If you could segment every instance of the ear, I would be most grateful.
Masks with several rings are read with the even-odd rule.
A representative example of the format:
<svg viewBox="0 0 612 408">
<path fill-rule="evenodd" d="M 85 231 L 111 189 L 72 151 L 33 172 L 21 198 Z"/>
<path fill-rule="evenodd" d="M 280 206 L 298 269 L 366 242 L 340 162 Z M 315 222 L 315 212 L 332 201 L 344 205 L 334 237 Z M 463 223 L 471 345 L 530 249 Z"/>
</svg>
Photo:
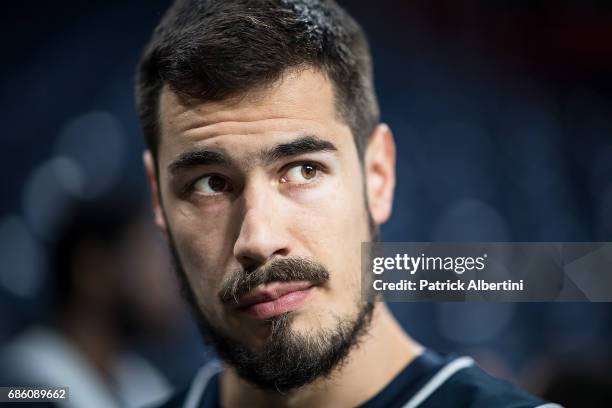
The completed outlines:
<svg viewBox="0 0 612 408">
<path fill-rule="evenodd" d="M 167 227 L 162 207 L 156 167 L 154 159 L 150 150 L 146 150 L 143 154 L 143 162 L 150 189 L 153 210 L 155 223 L 167 239 L 168 236 Z"/>
<path fill-rule="evenodd" d="M 369 209 L 374 221 L 377 225 L 381 225 L 387 221 L 391 215 L 393 198 L 395 185 L 395 172 L 396 154 L 395 145 L 392 133 L 389 127 L 385 124 L 379 124 L 370 137 L 365 152 L 365 160 L 364 164 L 365 168 L 366 186 Z"/>
</svg>

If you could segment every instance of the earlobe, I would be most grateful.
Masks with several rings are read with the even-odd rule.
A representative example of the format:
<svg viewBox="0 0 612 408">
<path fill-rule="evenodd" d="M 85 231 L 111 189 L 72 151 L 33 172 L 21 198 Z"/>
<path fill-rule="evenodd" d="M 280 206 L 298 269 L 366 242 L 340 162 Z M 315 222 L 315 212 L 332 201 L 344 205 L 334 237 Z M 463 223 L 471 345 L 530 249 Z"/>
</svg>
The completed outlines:
<svg viewBox="0 0 612 408">
<path fill-rule="evenodd" d="M 374 131 L 369 140 L 365 154 L 365 171 L 368 202 L 370 212 L 376 224 L 380 225 L 386 222 L 390 217 L 392 209 L 392 205 L 395 185 L 395 164 L 396 160 L 395 145 L 392 133 L 389 127 L 385 124 L 379 124 Z"/>
<path fill-rule="evenodd" d="M 166 223 L 162 207 L 156 167 L 154 158 L 150 150 L 146 150 L 143 154 L 143 161 L 150 189 L 152 204 L 154 215 L 155 223 L 166 237 L 168 236 Z"/>
</svg>

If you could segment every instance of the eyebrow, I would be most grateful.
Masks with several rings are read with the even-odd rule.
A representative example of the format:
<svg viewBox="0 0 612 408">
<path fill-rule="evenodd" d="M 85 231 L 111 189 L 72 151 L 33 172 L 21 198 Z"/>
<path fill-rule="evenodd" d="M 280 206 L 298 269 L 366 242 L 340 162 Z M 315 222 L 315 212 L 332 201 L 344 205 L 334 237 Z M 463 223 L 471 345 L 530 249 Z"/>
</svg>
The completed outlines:
<svg viewBox="0 0 612 408">
<path fill-rule="evenodd" d="M 260 155 L 264 162 L 268 164 L 275 162 L 284 158 L 310 153 L 325 151 L 337 151 L 336 147 L 333 143 L 318 138 L 314 136 L 302 136 L 302 137 L 287 143 L 280 144 L 270 149 L 263 150 Z"/>
<path fill-rule="evenodd" d="M 337 151 L 336 146 L 332 143 L 310 135 L 306 135 L 298 138 L 290 142 L 280 144 L 268 149 L 263 149 L 259 154 L 259 158 L 268 165 L 284 158 L 310 153 L 325 151 Z M 204 150 L 196 150 L 183 153 L 175 160 L 168 167 L 170 173 L 175 174 L 183 170 L 199 166 L 214 165 L 229 165 L 231 162 L 223 153 L 214 151 Z"/>
<path fill-rule="evenodd" d="M 169 172 L 175 174 L 182 170 L 198 166 L 211 165 L 229 165 L 229 160 L 222 153 L 213 151 L 201 150 L 186 152 L 182 154 L 168 166 Z"/>
</svg>

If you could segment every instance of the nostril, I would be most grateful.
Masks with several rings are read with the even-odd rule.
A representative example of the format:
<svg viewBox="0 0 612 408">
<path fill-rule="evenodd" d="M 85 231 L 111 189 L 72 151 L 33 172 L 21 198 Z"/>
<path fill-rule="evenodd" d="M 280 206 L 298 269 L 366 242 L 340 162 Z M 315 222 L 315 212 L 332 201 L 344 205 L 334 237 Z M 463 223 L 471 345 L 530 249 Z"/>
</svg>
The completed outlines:
<svg viewBox="0 0 612 408">
<path fill-rule="evenodd" d="M 281 248 L 274 252 L 274 253 L 271 258 L 273 258 L 277 256 L 282 257 L 287 257 L 289 253 L 289 252 L 288 248 Z"/>
<path fill-rule="evenodd" d="M 240 264 L 247 275 L 253 272 L 258 268 L 264 263 L 263 259 L 260 260 L 254 257 L 251 257 L 247 255 L 242 255 L 244 256 L 239 256 L 237 259 Z"/>
<path fill-rule="evenodd" d="M 248 275 L 255 271 L 257 268 L 257 266 L 253 265 L 252 266 L 246 267 L 244 269 L 246 275 Z"/>
</svg>

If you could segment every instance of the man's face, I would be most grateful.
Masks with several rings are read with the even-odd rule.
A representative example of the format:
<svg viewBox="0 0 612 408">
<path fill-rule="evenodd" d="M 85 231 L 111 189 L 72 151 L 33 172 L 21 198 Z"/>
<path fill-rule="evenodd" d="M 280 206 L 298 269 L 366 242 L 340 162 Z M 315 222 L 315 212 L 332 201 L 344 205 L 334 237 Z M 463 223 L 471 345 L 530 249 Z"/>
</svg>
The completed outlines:
<svg viewBox="0 0 612 408">
<path fill-rule="evenodd" d="M 263 350 L 270 338 L 274 320 L 289 316 L 284 322 L 291 335 L 315 338 L 318 333 L 330 333 L 338 328 L 339 322 L 354 321 L 363 309 L 360 288 L 360 243 L 370 239 L 370 229 L 362 169 L 350 128 L 339 116 L 335 105 L 332 85 L 324 75 L 314 70 L 286 72 L 281 81 L 269 87 L 227 101 L 186 104 L 166 87 L 162 92 L 160 103 L 160 142 L 158 152 L 158 183 L 150 176 L 155 196 L 159 192 L 161 202 L 157 202 L 157 223 L 167 232 L 200 314 L 213 330 L 250 350 Z M 273 276 L 265 269 L 286 260 L 294 261 L 303 274 L 282 275 L 282 268 L 273 269 Z M 263 280 L 248 280 L 255 271 L 263 272 Z M 277 281 L 269 276 L 285 277 Z M 149 174 L 154 173 L 149 160 Z"/>
</svg>

